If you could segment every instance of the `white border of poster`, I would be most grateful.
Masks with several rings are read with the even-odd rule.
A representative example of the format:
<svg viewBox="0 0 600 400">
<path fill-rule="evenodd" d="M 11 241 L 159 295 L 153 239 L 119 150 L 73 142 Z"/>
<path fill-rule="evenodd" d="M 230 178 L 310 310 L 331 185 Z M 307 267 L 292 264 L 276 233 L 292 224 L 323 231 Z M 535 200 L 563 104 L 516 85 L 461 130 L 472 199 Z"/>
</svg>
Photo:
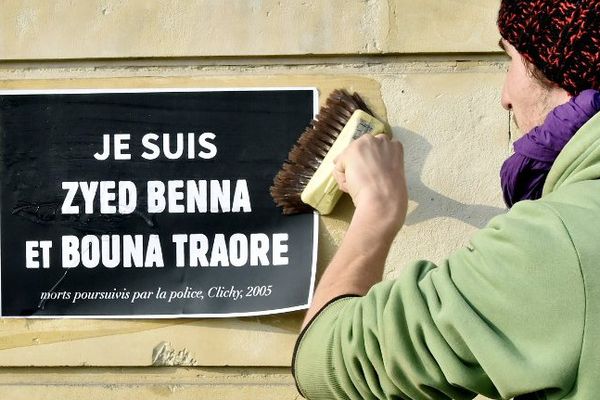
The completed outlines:
<svg viewBox="0 0 600 400">
<path fill-rule="evenodd" d="M 9 319 L 21 318 L 34 319 L 165 319 L 188 318 L 228 318 L 258 316 L 272 315 L 307 309 L 312 302 L 316 277 L 318 250 L 319 220 L 319 214 L 314 210 L 313 215 L 313 243 L 311 275 L 308 300 L 306 304 L 294 307 L 242 313 L 212 314 L 171 314 L 167 315 L 161 314 L 127 315 L 60 315 L 56 316 L 34 315 L 25 317 L 17 316 L 2 316 L 2 279 L 0 273 L 0 318 Z M 77 89 L 29 89 L 25 90 L 15 89 L 6 89 L 0 90 L 0 95 L 19 95 L 72 94 L 88 94 L 137 93 L 170 93 L 203 92 L 266 91 L 280 91 L 311 90 L 313 94 L 313 118 L 317 115 L 319 108 L 319 95 L 317 87 L 232 87 L 185 88 L 176 87 L 172 88 L 115 88 L 87 89 L 83 88 Z M 0 253 L 0 271 L 2 269 Z"/>
</svg>

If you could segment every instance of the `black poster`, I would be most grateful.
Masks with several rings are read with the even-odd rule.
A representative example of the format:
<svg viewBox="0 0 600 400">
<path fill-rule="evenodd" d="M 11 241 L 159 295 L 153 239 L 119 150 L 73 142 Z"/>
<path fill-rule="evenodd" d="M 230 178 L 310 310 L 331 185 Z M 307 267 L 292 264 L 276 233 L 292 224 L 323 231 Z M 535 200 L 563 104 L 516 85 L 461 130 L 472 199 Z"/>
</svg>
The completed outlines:
<svg viewBox="0 0 600 400">
<path fill-rule="evenodd" d="M 306 308 L 310 302 L 316 262 L 317 220 L 314 214 L 283 216 L 270 197 L 268 188 L 295 141 L 316 112 L 316 90 L 311 88 L 255 89 L 12 91 L 0 92 L 1 237 L 0 280 L 1 316 L 215 317 L 272 314 Z"/>
</svg>

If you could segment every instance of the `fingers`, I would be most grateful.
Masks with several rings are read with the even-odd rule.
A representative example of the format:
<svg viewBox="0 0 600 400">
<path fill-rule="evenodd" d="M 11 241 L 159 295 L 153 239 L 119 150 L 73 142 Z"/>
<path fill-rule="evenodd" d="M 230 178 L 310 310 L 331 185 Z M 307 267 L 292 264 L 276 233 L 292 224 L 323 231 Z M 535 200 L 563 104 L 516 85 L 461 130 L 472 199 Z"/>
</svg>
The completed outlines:
<svg viewBox="0 0 600 400">
<path fill-rule="evenodd" d="M 396 179 L 403 179 L 404 173 L 403 146 L 398 140 L 392 139 L 385 135 L 374 136 L 370 135 L 365 135 L 352 142 L 334 161 L 333 175 L 340 189 L 349 194 L 355 201 L 359 193 L 387 193 L 390 186 L 396 186 Z"/>
<path fill-rule="evenodd" d="M 337 156 L 334 160 L 334 166 L 333 175 L 340 189 L 344 192 L 348 192 L 347 184 L 346 180 L 345 171 L 345 164 L 344 157 L 345 151 L 343 153 Z"/>
<path fill-rule="evenodd" d="M 351 163 L 354 158 L 367 155 L 374 159 L 374 161 L 384 162 L 388 157 L 403 156 L 403 147 L 401 142 L 384 134 L 381 134 L 376 136 L 368 135 L 364 135 L 352 142 L 340 157 L 345 156 L 342 160 L 346 165 L 339 170 L 347 170 L 347 163 Z"/>
<path fill-rule="evenodd" d="M 341 191 L 348 193 L 347 181 L 346 183 L 345 173 L 334 170 L 333 175 Z"/>
</svg>

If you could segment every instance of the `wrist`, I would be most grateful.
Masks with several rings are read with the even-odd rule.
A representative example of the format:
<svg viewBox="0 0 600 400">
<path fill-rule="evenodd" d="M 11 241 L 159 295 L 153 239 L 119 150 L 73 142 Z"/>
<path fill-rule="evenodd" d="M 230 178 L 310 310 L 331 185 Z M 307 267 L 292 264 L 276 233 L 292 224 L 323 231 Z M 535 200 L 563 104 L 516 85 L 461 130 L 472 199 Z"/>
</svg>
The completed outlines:
<svg viewBox="0 0 600 400">
<path fill-rule="evenodd" d="M 406 211 L 394 204 L 368 202 L 357 206 L 354 213 L 351 224 L 356 225 L 366 233 L 371 233 L 381 239 L 386 239 L 391 242 L 403 225 L 405 217 Z"/>
<path fill-rule="evenodd" d="M 359 190 L 352 196 L 356 209 L 354 214 L 366 218 L 370 219 L 371 223 L 375 223 L 394 230 L 394 236 L 404 224 L 408 206 L 408 193 L 405 180 L 401 179 L 396 182 L 380 182 L 373 187 L 366 186 Z"/>
</svg>

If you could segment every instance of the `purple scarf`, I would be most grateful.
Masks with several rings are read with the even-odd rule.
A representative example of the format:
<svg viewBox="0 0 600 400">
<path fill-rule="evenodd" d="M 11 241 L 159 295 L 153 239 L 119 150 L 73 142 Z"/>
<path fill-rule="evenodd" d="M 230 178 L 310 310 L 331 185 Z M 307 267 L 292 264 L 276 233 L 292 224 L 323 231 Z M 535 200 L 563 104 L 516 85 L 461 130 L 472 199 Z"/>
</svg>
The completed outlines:
<svg viewBox="0 0 600 400">
<path fill-rule="evenodd" d="M 537 199 L 541 197 L 544 183 L 547 175 L 555 159 L 566 144 L 585 123 L 600 110 L 600 92 L 589 89 L 582 92 L 568 102 L 557 107 L 547 116 L 543 124 L 534 128 L 523 137 L 514 142 L 515 153 L 504 162 L 500 172 L 502 188 L 506 205 L 510 208 L 516 202 L 526 199 Z"/>
</svg>

